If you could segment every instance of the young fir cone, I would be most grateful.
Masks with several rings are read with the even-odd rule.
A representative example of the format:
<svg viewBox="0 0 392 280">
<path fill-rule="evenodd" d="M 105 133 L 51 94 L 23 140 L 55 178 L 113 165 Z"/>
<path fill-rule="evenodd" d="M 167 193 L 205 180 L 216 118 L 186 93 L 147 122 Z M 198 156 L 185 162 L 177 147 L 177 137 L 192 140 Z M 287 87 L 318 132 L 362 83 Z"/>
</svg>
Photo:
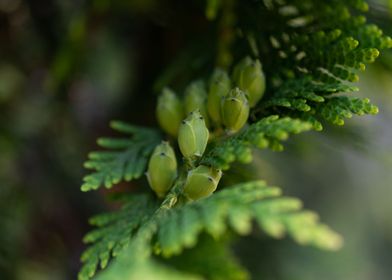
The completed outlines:
<svg viewBox="0 0 392 280">
<path fill-rule="evenodd" d="M 161 127 L 165 132 L 174 137 L 177 137 L 179 127 L 184 115 L 182 106 L 181 102 L 177 96 L 172 90 L 168 88 L 164 88 L 161 94 L 158 99 L 158 102 L 156 110 L 156 114 L 158 122 Z"/>
<path fill-rule="evenodd" d="M 221 109 L 222 119 L 223 123 L 229 132 L 233 133 L 238 131 L 244 126 L 247 121 L 249 114 L 249 106 L 247 98 L 244 92 L 238 88 L 233 88 L 222 100 L 221 105 Z"/>
<path fill-rule="evenodd" d="M 156 147 L 153 152 L 150 158 L 148 166 L 148 170 L 146 174 L 150 187 L 152 188 L 159 198 L 163 198 L 167 192 L 171 187 L 174 181 L 177 176 L 177 163 L 174 151 L 168 142 L 164 141 Z"/>
<path fill-rule="evenodd" d="M 185 112 L 187 114 L 198 109 L 199 109 L 201 114 L 204 118 L 207 127 L 209 123 L 207 111 L 207 92 L 205 88 L 205 85 L 203 81 L 199 80 L 200 81 L 196 81 L 192 82 L 187 88 L 186 87 L 184 100 Z"/>
<path fill-rule="evenodd" d="M 209 136 L 209 132 L 205 124 L 204 119 L 198 110 L 189 113 L 188 117 L 182 121 L 179 129 L 178 138 L 178 142 L 180 150 L 184 157 L 190 159 L 201 157 L 204 152 L 206 148 Z"/>
<path fill-rule="evenodd" d="M 184 193 L 189 199 L 196 200 L 201 198 L 206 197 L 213 193 L 216 189 L 222 174 L 221 170 L 210 167 L 205 166 L 201 165 L 188 172 L 187 178 L 184 187 Z"/>
<path fill-rule="evenodd" d="M 265 91 L 265 78 L 260 61 L 258 60 L 253 60 L 246 56 L 244 59 L 240 61 L 234 69 L 233 74 L 233 78 L 238 86 L 241 90 L 245 91 L 248 96 L 249 103 L 250 107 L 254 107 L 262 97 Z"/>
<path fill-rule="evenodd" d="M 210 80 L 208 96 L 207 105 L 208 112 L 211 119 L 215 125 L 221 125 L 221 115 L 220 106 L 221 100 L 230 90 L 231 86 L 231 82 L 227 72 L 217 67 L 213 73 Z"/>
</svg>

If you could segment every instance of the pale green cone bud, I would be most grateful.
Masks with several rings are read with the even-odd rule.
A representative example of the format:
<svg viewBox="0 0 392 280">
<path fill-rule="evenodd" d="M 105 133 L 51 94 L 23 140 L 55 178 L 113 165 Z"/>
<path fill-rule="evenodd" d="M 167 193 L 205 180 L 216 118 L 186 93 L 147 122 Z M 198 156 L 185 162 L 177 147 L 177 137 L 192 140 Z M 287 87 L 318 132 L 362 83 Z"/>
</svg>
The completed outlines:
<svg viewBox="0 0 392 280">
<path fill-rule="evenodd" d="M 200 80 L 198 81 L 193 82 L 186 88 L 185 93 L 184 101 L 185 111 L 187 114 L 193 111 L 198 110 L 199 110 L 204 119 L 207 126 L 209 125 L 207 110 L 207 92 L 205 88 L 205 83 Z"/>
<path fill-rule="evenodd" d="M 184 193 L 189 199 L 196 200 L 201 198 L 206 197 L 213 193 L 215 191 L 222 176 L 221 170 L 210 167 L 205 166 L 201 165 L 188 172 L 187 178 L 184 187 Z"/>
<path fill-rule="evenodd" d="M 177 176 L 177 163 L 174 151 L 168 142 L 164 141 L 156 147 L 153 152 L 150 158 L 148 165 L 148 169 L 146 174 L 150 186 L 154 191 L 158 197 L 163 198 L 167 192 L 171 187 L 174 181 Z"/>
<path fill-rule="evenodd" d="M 220 107 L 221 99 L 230 91 L 231 87 L 231 82 L 227 72 L 217 67 L 213 73 L 210 80 L 208 96 L 207 105 L 208 112 L 211 119 L 218 126 L 221 122 L 221 114 Z"/>
<path fill-rule="evenodd" d="M 247 98 L 244 92 L 238 88 L 233 88 L 222 100 L 221 105 L 222 121 L 225 126 L 231 133 L 236 132 L 244 126 L 247 121 L 249 114 L 249 106 Z"/>
<path fill-rule="evenodd" d="M 245 68 L 252 63 L 252 59 L 248 56 L 246 56 L 236 64 L 234 68 L 232 73 L 232 77 L 234 81 L 234 82 L 238 84 L 238 82 L 240 79 L 241 73 L 243 70 Z"/>
<path fill-rule="evenodd" d="M 186 119 L 182 121 L 179 129 L 178 142 L 180 150 L 184 157 L 190 159 L 202 156 L 206 148 L 209 136 L 209 132 L 205 124 L 204 119 L 198 110 L 197 110 L 190 113 Z"/>
<path fill-rule="evenodd" d="M 158 99 L 158 102 L 156 110 L 156 114 L 158 122 L 161 127 L 165 132 L 174 137 L 177 137 L 180 124 L 184 116 L 182 105 L 180 100 L 176 94 L 172 90 L 168 88 L 164 88 L 161 94 Z"/>
<path fill-rule="evenodd" d="M 250 107 L 254 107 L 262 97 L 265 91 L 265 78 L 260 61 L 256 60 L 252 61 L 249 57 L 246 57 L 236 66 L 233 72 L 233 77 L 236 83 L 241 90 L 245 91 L 248 96 L 249 103 Z"/>
</svg>

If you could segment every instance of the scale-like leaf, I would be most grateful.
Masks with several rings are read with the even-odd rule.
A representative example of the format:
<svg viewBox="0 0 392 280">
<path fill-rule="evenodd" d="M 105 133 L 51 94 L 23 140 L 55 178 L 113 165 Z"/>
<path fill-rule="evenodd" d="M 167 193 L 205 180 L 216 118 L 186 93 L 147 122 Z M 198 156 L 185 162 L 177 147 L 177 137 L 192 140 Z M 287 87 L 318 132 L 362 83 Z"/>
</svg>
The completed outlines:
<svg viewBox="0 0 392 280">
<path fill-rule="evenodd" d="M 317 215 L 313 212 L 302 209 L 302 204 L 298 199 L 282 197 L 280 188 L 268 186 L 264 181 L 254 181 L 229 187 L 207 198 L 187 204 L 170 210 L 159 219 L 158 231 L 157 236 L 159 245 L 163 255 L 168 256 L 179 254 L 185 248 L 193 246 L 195 242 L 188 242 L 188 240 L 196 240 L 198 235 L 203 231 L 211 234 L 216 238 L 222 236 L 228 227 L 240 235 L 246 235 L 251 232 L 253 218 L 257 221 L 261 229 L 273 237 L 280 238 L 285 234 L 292 236 L 294 240 L 301 244 L 313 245 L 324 249 L 335 250 L 341 247 L 342 242 L 341 237 L 326 226 L 319 223 Z M 192 220 L 187 221 L 187 228 L 180 226 L 186 218 L 193 214 Z"/>
<path fill-rule="evenodd" d="M 155 146 L 159 143 L 160 139 L 159 133 L 152 129 L 130 125 L 119 121 L 115 121 L 110 124 L 113 129 L 123 133 L 132 135 L 127 138 L 102 138 L 98 139 L 98 144 L 102 147 L 108 149 L 107 151 L 99 151 L 90 153 L 87 160 L 84 165 L 86 168 L 94 170 L 91 174 L 85 176 L 83 184 L 81 188 L 83 192 L 96 189 L 103 185 L 107 188 L 111 188 L 113 185 L 118 183 L 122 180 L 128 181 L 139 178 L 145 171 L 148 159 Z"/>
<path fill-rule="evenodd" d="M 274 150 L 281 151 L 283 148 L 281 142 L 287 139 L 290 134 L 296 134 L 305 131 L 310 130 L 312 127 L 310 123 L 297 119 L 287 118 L 289 117 L 281 118 L 277 116 L 270 116 L 252 124 L 237 135 L 231 137 L 218 143 L 209 150 L 201 162 L 204 164 L 211 165 L 223 169 L 227 169 L 230 167 L 230 163 L 236 160 L 243 163 L 249 163 L 252 159 L 252 155 L 251 150 L 253 146 L 261 149 L 269 147 Z"/>
<path fill-rule="evenodd" d="M 93 244 L 82 254 L 81 259 L 84 264 L 79 274 L 79 280 L 88 279 L 93 276 L 99 265 L 101 269 L 105 268 L 112 256 L 116 256 L 120 252 L 127 247 L 141 226 L 149 219 L 153 212 L 157 207 L 156 203 L 147 195 L 135 195 L 128 199 L 120 211 L 98 215 L 90 219 L 90 223 L 98 228 L 87 234 L 84 238 L 84 242 Z"/>
<path fill-rule="evenodd" d="M 82 254 L 82 259 L 85 263 L 79 275 L 80 280 L 87 279 L 94 275 L 99 263 L 103 269 L 110 258 L 126 250 L 130 252 L 128 257 L 131 266 L 133 262 L 145 262 L 153 251 L 151 242 L 156 239 L 157 243 L 156 252 L 166 257 L 180 254 L 184 249 L 194 247 L 197 243 L 200 233 L 205 232 L 216 238 L 220 238 L 229 229 L 240 235 L 248 235 L 252 229 L 252 221 L 255 220 L 263 231 L 275 238 L 281 238 L 286 234 L 292 236 L 294 240 L 303 245 L 311 245 L 325 249 L 332 250 L 338 249 L 342 243 L 341 237 L 326 226 L 319 223 L 317 215 L 311 211 L 303 210 L 299 200 L 281 196 L 281 190 L 276 187 L 271 187 L 262 181 L 252 181 L 227 188 L 207 198 L 172 208 L 160 208 L 146 196 L 135 196 L 126 204 L 122 210 L 113 214 L 106 214 L 95 217 L 91 222 L 99 228 L 86 235 L 85 241 L 93 244 Z"/>
</svg>

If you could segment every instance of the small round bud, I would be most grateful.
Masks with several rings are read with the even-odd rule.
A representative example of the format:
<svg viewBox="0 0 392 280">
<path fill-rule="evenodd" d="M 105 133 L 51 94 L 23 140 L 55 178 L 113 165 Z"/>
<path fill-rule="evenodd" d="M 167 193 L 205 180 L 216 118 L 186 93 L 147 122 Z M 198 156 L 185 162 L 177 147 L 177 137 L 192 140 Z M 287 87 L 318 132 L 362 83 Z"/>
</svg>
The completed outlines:
<svg viewBox="0 0 392 280">
<path fill-rule="evenodd" d="M 205 88 L 205 85 L 203 81 L 199 80 L 199 81 L 192 82 L 186 89 L 185 92 L 184 103 L 185 109 L 185 113 L 189 113 L 196 110 L 199 110 L 201 114 L 204 118 L 206 125 L 208 126 L 207 102 L 207 92 Z"/>
<path fill-rule="evenodd" d="M 227 129 L 231 132 L 236 132 L 244 126 L 247 121 L 249 114 L 249 106 L 247 98 L 244 92 L 238 88 L 235 88 L 230 91 L 228 95 L 225 96 L 222 100 L 221 106 L 222 118 L 223 123 Z"/>
<path fill-rule="evenodd" d="M 218 126 L 221 122 L 221 115 L 220 106 L 221 100 L 230 90 L 231 86 L 231 82 L 227 72 L 217 67 L 213 73 L 210 80 L 207 104 L 208 113 L 213 122 Z"/>
<path fill-rule="evenodd" d="M 245 91 L 248 96 L 249 103 L 250 107 L 254 107 L 262 97 L 265 91 L 265 78 L 260 61 L 258 60 L 253 60 L 248 57 L 246 57 L 238 63 L 233 72 L 233 78 L 238 86 L 241 90 Z"/>
<path fill-rule="evenodd" d="M 146 174 L 150 186 L 154 191 L 158 197 L 163 198 L 169 189 L 171 188 L 174 181 L 177 176 L 177 163 L 174 151 L 168 142 L 164 141 L 156 147 L 153 152 L 150 158 L 148 166 L 148 170 Z"/>
<path fill-rule="evenodd" d="M 210 167 L 205 166 L 201 165 L 188 172 L 187 178 L 184 187 L 184 193 L 189 199 L 196 200 L 201 198 L 206 197 L 213 193 L 216 189 L 219 182 L 222 176 L 221 170 Z"/>
<path fill-rule="evenodd" d="M 161 95 L 159 96 L 158 101 L 156 112 L 157 119 L 159 124 L 165 132 L 172 136 L 177 137 L 178 133 L 179 126 L 184 115 L 182 106 L 181 102 L 177 96 L 172 90 L 168 88 L 164 88 Z"/>
<path fill-rule="evenodd" d="M 197 110 L 190 113 L 186 119 L 182 121 L 179 129 L 178 142 L 180 150 L 184 157 L 191 159 L 197 157 L 201 157 L 205 150 L 208 142 L 209 136 L 209 132 L 207 128 L 203 117 L 198 110 Z"/>
</svg>

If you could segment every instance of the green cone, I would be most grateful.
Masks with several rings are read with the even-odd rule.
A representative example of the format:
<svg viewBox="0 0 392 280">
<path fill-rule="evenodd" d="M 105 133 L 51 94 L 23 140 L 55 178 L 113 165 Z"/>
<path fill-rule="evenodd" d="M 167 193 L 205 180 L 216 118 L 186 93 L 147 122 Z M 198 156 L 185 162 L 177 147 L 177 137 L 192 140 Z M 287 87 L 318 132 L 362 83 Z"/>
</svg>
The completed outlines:
<svg viewBox="0 0 392 280">
<path fill-rule="evenodd" d="M 244 91 L 248 96 L 249 103 L 250 107 L 254 107 L 258 103 L 262 97 L 265 91 L 265 78 L 260 61 L 258 60 L 253 60 L 248 57 L 243 58 L 236 66 L 233 71 L 233 78 L 239 88 Z"/>
<path fill-rule="evenodd" d="M 181 152 L 185 158 L 193 159 L 202 156 L 206 148 L 209 136 L 209 132 L 205 124 L 204 119 L 198 110 L 197 110 L 190 113 L 186 119 L 182 121 L 179 130 L 178 141 L 179 147 Z"/>
<path fill-rule="evenodd" d="M 244 92 L 237 87 L 229 92 L 229 94 L 224 97 L 222 101 L 221 106 L 222 121 L 225 126 L 231 133 L 236 132 L 244 126 L 247 121 L 249 114 L 249 106 L 247 98 Z"/>
<path fill-rule="evenodd" d="M 158 101 L 156 112 L 157 119 L 159 124 L 164 131 L 173 137 L 177 137 L 180 124 L 184 116 L 183 110 L 181 102 L 177 96 L 172 90 L 168 88 L 164 88 L 161 95 L 159 96 Z"/>
<path fill-rule="evenodd" d="M 244 69 L 249 65 L 252 63 L 252 59 L 248 56 L 246 56 L 236 64 L 234 68 L 232 73 L 232 77 L 235 83 L 239 83 L 238 82 L 240 79 L 241 74 L 243 70 Z"/>
<path fill-rule="evenodd" d="M 162 143 L 157 146 L 154 150 L 152 155 L 150 158 L 148 166 L 148 170 L 146 174 L 150 186 L 154 191 L 158 197 L 163 198 L 169 189 L 171 188 L 174 181 L 177 176 L 177 163 L 174 151 L 168 142 L 163 141 Z"/>
<path fill-rule="evenodd" d="M 220 108 L 221 100 L 230 90 L 231 86 L 231 82 L 227 72 L 217 67 L 213 73 L 210 80 L 208 96 L 207 105 L 207 109 L 210 117 L 214 124 L 217 126 L 221 124 L 221 113 Z"/>
<path fill-rule="evenodd" d="M 209 123 L 207 111 L 207 92 L 205 88 L 205 83 L 200 80 L 198 81 L 193 82 L 186 88 L 185 92 L 184 103 L 185 109 L 185 113 L 189 113 L 196 110 L 199 110 L 201 114 L 204 118 L 207 127 Z"/>
<path fill-rule="evenodd" d="M 196 200 L 201 198 L 206 197 L 213 193 L 216 189 L 222 174 L 221 170 L 201 165 L 188 172 L 187 178 L 184 187 L 184 193 L 189 199 Z"/>
</svg>

